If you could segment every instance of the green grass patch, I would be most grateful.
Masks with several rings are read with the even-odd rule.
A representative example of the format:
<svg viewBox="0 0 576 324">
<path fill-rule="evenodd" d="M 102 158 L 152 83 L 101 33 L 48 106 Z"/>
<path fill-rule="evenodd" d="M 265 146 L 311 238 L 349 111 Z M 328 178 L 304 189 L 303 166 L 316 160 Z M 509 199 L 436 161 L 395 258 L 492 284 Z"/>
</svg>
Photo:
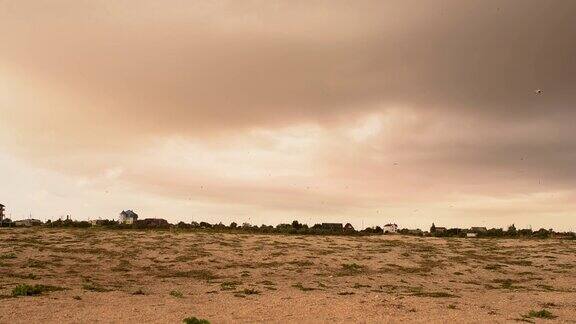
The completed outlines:
<svg viewBox="0 0 576 324">
<path fill-rule="evenodd" d="M 65 288 L 53 286 L 45 285 L 33 285 L 33 286 L 25 284 L 21 284 L 17 286 L 12 290 L 12 297 L 23 296 L 34 296 L 42 294 L 47 292 L 60 291 L 65 290 Z"/>
<path fill-rule="evenodd" d="M 210 322 L 208 320 L 204 319 L 199 319 L 195 317 L 188 317 L 183 320 L 183 323 L 188 324 L 210 324 Z"/>
</svg>

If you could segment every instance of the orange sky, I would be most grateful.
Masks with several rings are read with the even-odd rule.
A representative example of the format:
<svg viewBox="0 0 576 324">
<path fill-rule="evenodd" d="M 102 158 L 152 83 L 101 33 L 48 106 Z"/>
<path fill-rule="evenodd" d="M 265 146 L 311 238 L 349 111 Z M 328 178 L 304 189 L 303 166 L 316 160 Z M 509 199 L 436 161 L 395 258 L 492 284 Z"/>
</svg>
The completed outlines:
<svg viewBox="0 0 576 324">
<path fill-rule="evenodd" d="M 576 93 L 576 3 L 570 0 L 462 1 L 231 1 L 7 0 L 0 3 L 0 200 L 16 220 L 30 215 L 43 219 L 70 214 L 79 219 L 113 218 L 123 209 L 134 209 L 143 217 L 162 217 L 172 221 L 244 222 L 274 224 L 298 219 L 307 223 L 342 221 L 364 226 L 395 222 L 402 227 L 428 227 L 431 222 L 448 226 L 529 226 L 576 230 L 576 142 L 574 132 Z"/>
</svg>

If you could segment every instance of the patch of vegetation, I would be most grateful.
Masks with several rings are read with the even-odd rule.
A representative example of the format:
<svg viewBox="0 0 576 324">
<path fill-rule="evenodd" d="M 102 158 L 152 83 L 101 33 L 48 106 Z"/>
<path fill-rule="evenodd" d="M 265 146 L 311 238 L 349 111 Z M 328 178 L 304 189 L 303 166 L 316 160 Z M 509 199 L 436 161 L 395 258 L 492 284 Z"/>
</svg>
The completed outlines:
<svg viewBox="0 0 576 324">
<path fill-rule="evenodd" d="M 260 291 L 257 290 L 252 288 L 247 288 L 242 291 L 245 295 L 255 295 L 260 294 Z"/>
<path fill-rule="evenodd" d="M 532 310 L 526 315 L 522 316 L 525 318 L 534 318 L 549 319 L 553 319 L 557 317 L 557 316 L 554 315 L 549 311 L 545 309 L 543 309 L 539 311 Z"/>
<path fill-rule="evenodd" d="M 292 286 L 292 287 L 297 288 L 302 291 L 310 291 L 315 290 L 315 288 L 309 287 L 305 287 L 301 284 L 303 283 L 297 283 L 293 285 Z"/>
<path fill-rule="evenodd" d="M 349 275 L 355 275 L 360 274 L 366 270 L 365 266 L 354 263 L 348 263 L 346 264 L 341 264 L 342 268 L 339 274 L 344 276 Z"/>
<path fill-rule="evenodd" d="M 188 317 L 183 320 L 183 323 L 188 324 L 210 324 L 210 322 L 208 320 L 204 319 L 199 319 L 195 317 Z"/>
<path fill-rule="evenodd" d="M 235 290 L 237 285 L 239 285 L 242 283 L 238 281 L 225 281 L 220 284 L 221 290 Z"/>
<path fill-rule="evenodd" d="M 422 297 L 441 298 L 455 298 L 460 296 L 444 292 L 415 292 L 411 294 L 414 296 Z"/>
<path fill-rule="evenodd" d="M 65 288 L 53 286 L 45 285 L 33 285 L 33 286 L 25 284 L 21 284 L 17 286 L 12 290 L 12 297 L 23 296 L 32 296 L 39 295 L 46 292 L 60 291 L 65 290 Z"/>
<path fill-rule="evenodd" d="M 170 296 L 177 298 L 183 298 L 183 293 L 177 290 L 173 290 L 170 292 Z"/>
<path fill-rule="evenodd" d="M 139 289 L 133 292 L 132 291 L 132 295 L 144 295 L 146 294 L 142 288 L 139 288 Z"/>
<path fill-rule="evenodd" d="M 112 291 L 95 283 L 91 282 L 87 282 L 83 284 L 83 289 L 86 290 L 96 292 L 107 292 Z"/>
<path fill-rule="evenodd" d="M 14 259 L 16 258 L 16 254 L 12 253 L 8 253 L 0 255 L 0 260 L 10 259 Z"/>
<path fill-rule="evenodd" d="M 525 287 L 519 286 L 513 284 L 518 283 L 518 281 L 510 279 L 496 279 L 492 281 L 495 283 L 499 283 L 500 285 L 499 289 L 500 288 L 505 289 L 518 289 L 523 288 Z M 487 288 L 491 288 L 493 287 L 488 285 Z"/>
<path fill-rule="evenodd" d="M 160 275 L 158 276 L 165 278 L 175 277 L 182 278 L 192 278 L 204 280 L 210 280 L 217 279 L 218 277 L 208 270 L 191 270 L 187 271 L 183 271 L 167 272 Z"/>
</svg>

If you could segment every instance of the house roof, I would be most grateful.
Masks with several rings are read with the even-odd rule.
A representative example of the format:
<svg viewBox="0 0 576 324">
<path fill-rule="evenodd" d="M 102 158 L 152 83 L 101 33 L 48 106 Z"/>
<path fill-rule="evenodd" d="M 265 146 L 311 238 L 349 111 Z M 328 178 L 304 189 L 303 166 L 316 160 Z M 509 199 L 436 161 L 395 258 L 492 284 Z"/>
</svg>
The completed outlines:
<svg viewBox="0 0 576 324">
<path fill-rule="evenodd" d="M 122 211 L 121 214 L 122 215 L 130 217 L 139 216 L 136 213 L 131 210 L 125 210 L 127 211 Z"/>
<path fill-rule="evenodd" d="M 390 224 L 383 225 L 386 226 L 396 226 L 398 225 L 394 224 L 388 223 Z"/>
</svg>

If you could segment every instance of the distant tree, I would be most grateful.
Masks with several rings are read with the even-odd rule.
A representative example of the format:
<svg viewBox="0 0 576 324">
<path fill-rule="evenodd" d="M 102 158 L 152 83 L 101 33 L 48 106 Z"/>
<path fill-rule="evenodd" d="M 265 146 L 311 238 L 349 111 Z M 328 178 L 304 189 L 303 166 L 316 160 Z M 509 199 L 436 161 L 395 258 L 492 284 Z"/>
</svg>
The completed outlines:
<svg viewBox="0 0 576 324">
<path fill-rule="evenodd" d="M 435 233 L 436 231 L 436 227 L 434 223 L 433 222 L 430 229 L 430 233 Z"/>
<path fill-rule="evenodd" d="M 292 227 L 295 229 L 299 229 L 303 227 L 302 226 L 297 220 L 294 220 L 292 223 Z"/>
<path fill-rule="evenodd" d="M 237 228 L 237 223 L 236 222 L 232 222 L 230 225 L 230 228 L 233 229 Z"/>
<path fill-rule="evenodd" d="M 507 230 L 507 235 L 510 236 L 515 236 L 519 233 L 518 232 L 514 224 L 513 224 L 509 226 Z"/>
<path fill-rule="evenodd" d="M 206 222 L 202 221 L 203 222 L 200 222 L 199 226 L 202 228 L 212 228 L 212 225 Z"/>
</svg>

